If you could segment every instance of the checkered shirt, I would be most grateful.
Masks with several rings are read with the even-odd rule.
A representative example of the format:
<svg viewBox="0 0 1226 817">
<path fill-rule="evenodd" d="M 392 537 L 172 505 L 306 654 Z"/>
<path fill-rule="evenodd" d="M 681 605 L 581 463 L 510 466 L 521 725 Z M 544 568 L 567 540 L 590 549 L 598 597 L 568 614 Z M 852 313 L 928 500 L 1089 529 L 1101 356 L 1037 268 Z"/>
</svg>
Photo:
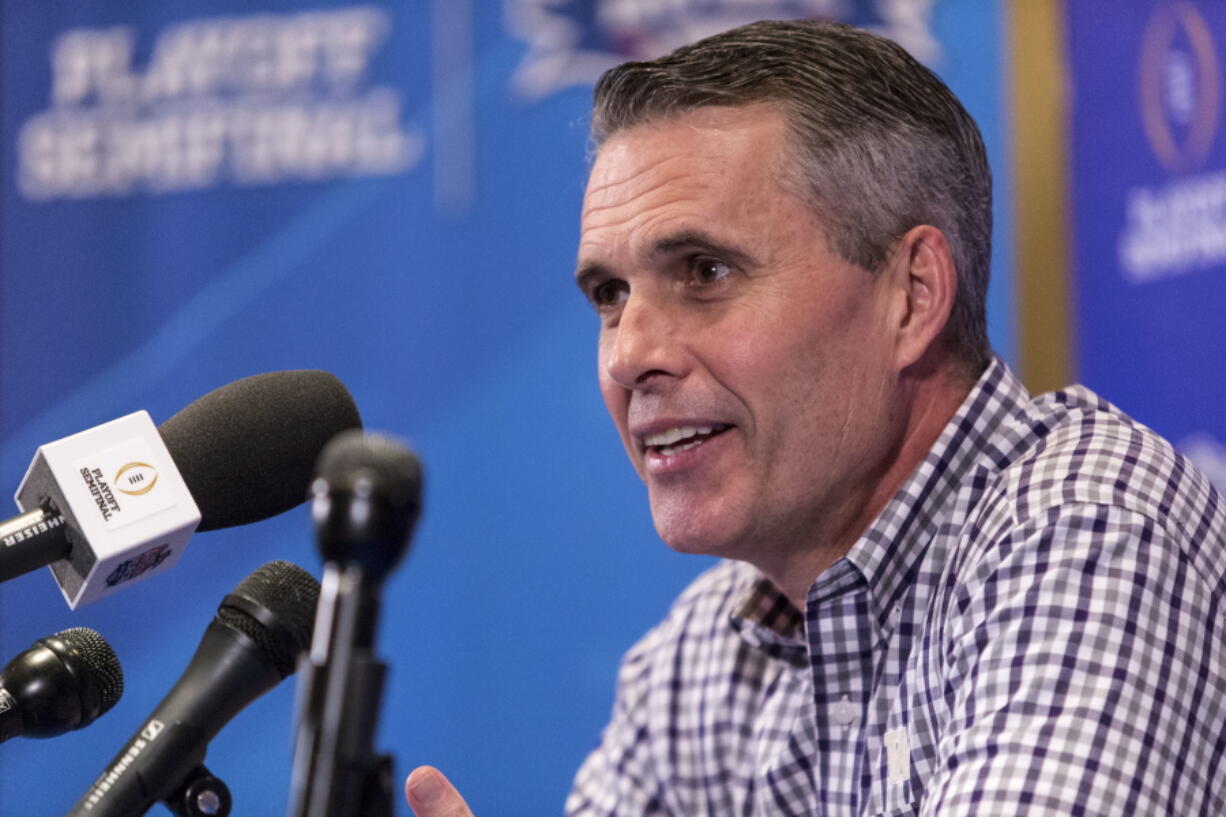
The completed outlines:
<svg viewBox="0 0 1226 817">
<path fill-rule="evenodd" d="M 612 722 L 578 774 L 566 807 L 568 815 L 855 816 L 1070 815 L 1226 815 L 1226 503 L 1203 476 L 1163 440 L 1082 386 L 1032 399 L 1000 360 L 990 366 L 915 472 L 850 550 L 811 585 L 803 614 L 747 564 L 724 561 L 698 578 L 676 601 L 666 619 L 627 653 L 620 672 Z"/>
</svg>

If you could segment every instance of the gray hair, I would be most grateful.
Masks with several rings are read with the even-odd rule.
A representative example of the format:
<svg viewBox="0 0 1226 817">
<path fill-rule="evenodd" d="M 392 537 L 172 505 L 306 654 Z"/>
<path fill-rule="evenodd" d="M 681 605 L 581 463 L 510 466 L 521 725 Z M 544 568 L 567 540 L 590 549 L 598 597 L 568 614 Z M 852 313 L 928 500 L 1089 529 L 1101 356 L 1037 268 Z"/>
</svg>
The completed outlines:
<svg viewBox="0 0 1226 817">
<path fill-rule="evenodd" d="M 985 304 L 989 275 L 992 217 L 990 171 L 981 135 L 974 121 L 944 83 L 897 44 L 867 32 L 837 23 L 810 21 L 763 21 L 731 30 L 682 47 L 655 61 L 625 63 L 606 72 L 595 85 L 591 135 L 596 147 L 623 128 L 709 106 L 742 106 L 757 103 L 776 104 L 786 113 L 792 137 L 791 154 L 805 195 L 826 226 L 827 239 L 844 259 L 868 270 L 878 270 L 899 238 L 914 226 L 927 223 L 941 230 L 949 242 L 958 274 L 958 290 L 944 337 L 977 375 L 992 355 L 986 334 Z"/>
</svg>

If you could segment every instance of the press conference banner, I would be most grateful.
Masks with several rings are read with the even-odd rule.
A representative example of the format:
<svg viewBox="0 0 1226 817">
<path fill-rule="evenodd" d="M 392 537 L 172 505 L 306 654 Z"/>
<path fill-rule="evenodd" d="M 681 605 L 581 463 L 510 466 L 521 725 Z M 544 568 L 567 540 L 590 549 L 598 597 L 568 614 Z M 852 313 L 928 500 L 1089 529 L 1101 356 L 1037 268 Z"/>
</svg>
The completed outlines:
<svg viewBox="0 0 1226 817">
<path fill-rule="evenodd" d="M 643 3 L 630 0 L 377 2 L 5 0 L 0 8 L 0 476 L 14 492 L 39 445 L 144 408 L 159 423 L 210 390 L 255 372 L 310 368 L 334 372 L 350 389 L 368 426 L 410 439 L 426 464 L 424 515 L 409 557 L 387 584 L 378 651 L 391 665 L 377 747 L 395 754 L 397 778 L 427 761 L 448 770 L 479 814 L 532 815 L 558 812 L 573 774 L 608 716 L 618 658 L 708 561 L 672 554 L 654 533 L 643 497 L 594 385 L 596 320 L 571 281 L 587 158 L 587 113 L 592 82 L 604 69 L 758 17 L 829 16 L 874 28 L 894 38 L 945 76 L 983 126 L 997 174 L 998 200 L 1007 197 L 997 3 L 978 0 L 805 0 Z M 179 677 L 222 598 L 264 561 L 283 558 L 320 574 L 307 510 L 302 507 L 265 522 L 196 535 L 175 567 L 70 612 L 46 569 L 0 585 L 0 662 L 67 626 L 93 626 L 113 645 L 126 673 L 126 691 L 115 709 L 84 730 L 43 741 L 15 739 L 0 746 L 0 814 L 66 813 Z M 211 744 L 206 764 L 233 790 L 236 814 L 283 813 L 289 784 L 293 677 L 240 713 Z M 1007 219 L 999 215 L 991 321 L 997 349 L 1012 355 Z"/>
<path fill-rule="evenodd" d="M 1101 1 L 1069 0 L 1067 7 L 1068 48 L 1072 75 L 1071 161 L 1075 235 L 1074 286 L 1077 361 L 1081 379 L 1139 419 L 1167 436 L 1222 488 L 1226 488 L 1226 340 L 1222 317 L 1226 304 L 1226 139 L 1223 135 L 1223 61 L 1226 56 L 1226 5 L 1206 0 L 1112 3 L 1107 14 Z"/>
</svg>

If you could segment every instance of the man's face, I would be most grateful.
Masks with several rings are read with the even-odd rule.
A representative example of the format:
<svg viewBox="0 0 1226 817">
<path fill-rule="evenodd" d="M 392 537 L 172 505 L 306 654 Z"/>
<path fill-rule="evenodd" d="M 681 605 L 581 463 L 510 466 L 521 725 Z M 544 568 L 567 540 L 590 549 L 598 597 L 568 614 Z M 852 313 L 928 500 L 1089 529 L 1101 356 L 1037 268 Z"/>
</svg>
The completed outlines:
<svg viewBox="0 0 1226 817">
<path fill-rule="evenodd" d="M 602 146 L 592 170 L 584 202 L 578 271 L 579 283 L 600 314 L 599 377 L 602 395 L 636 470 L 646 483 L 657 532 L 675 549 L 759 561 L 775 550 L 814 547 L 843 535 L 872 491 L 893 435 L 890 303 L 882 278 L 843 260 L 829 248 L 814 210 L 783 184 L 785 119 L 771 106 L 704 109 L 617 133 Z"/>
</svg>

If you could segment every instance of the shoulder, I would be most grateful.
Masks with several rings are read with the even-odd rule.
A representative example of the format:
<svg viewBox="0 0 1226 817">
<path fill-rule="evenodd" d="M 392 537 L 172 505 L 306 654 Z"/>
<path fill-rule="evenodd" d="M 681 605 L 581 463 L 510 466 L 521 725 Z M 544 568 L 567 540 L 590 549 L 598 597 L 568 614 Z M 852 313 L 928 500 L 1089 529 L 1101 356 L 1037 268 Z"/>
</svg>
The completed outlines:
<svg viewBox="0 0 1226 817">
<path fill-rule="evenodd" d="M 1049 541 L 1053 547 L 1094 548 L 1113 534 L 1128 529 L 1149 546 L 1174 548 L 1172 555 L 1188 562 L 1214 586 L 1226 580 L 1226 506 L 1208 479 L 1162 437 L 1082 386 L 1036 397 L 1015 420 L 1032 442 L 1001 468 L 981 502 L 973 525 L 986 547 L 1007 537 Z"/>
<path fill-rule="evenodd" d="M 939 771 L 927 782 L 925 814 L 971 802 L 990 812 L 1026 811 L 1017 794 L 1016 779 L 1063 780 L 1046 801 L 1052 812 L 1070 813 L 1093 790 L 1101 813 L 1199 813 L 1213 800 L 1226 708 L 1203 704 L 1226 686 L 1226 628 L 1220 611 L 1226 600 L 1226 520 L 1221 497 L 1205 477 L 1160 436 L 1084 388 L 1075 388 L 1013 403 L 1010 414 L 992 432 L 991 448 L 960 488 L 965 518 L 949 526 L 952 538 L 924 624 L 917 661 L 926 709 L 915 709 L 930 727 Z M 1101 763 L 1105 746 L 1111 763 Z"/>
<path fill-rule="evenodd" d="M 1158 434 L 1082 386 L 1038 397 L 1034 405 L 1048 417 L 1051 429 L 1028 455 L 1020 459 L 1010 470 L 1019 490 L 1039 512 L 1054 504 L 1080 502 L 1115 505 L 1148 516 L 1167 518 L 1175 524 L 1185 524 L 1190 517 L 1199 517 L 1219 503 L 1207 478 Z"/>
</svg>

